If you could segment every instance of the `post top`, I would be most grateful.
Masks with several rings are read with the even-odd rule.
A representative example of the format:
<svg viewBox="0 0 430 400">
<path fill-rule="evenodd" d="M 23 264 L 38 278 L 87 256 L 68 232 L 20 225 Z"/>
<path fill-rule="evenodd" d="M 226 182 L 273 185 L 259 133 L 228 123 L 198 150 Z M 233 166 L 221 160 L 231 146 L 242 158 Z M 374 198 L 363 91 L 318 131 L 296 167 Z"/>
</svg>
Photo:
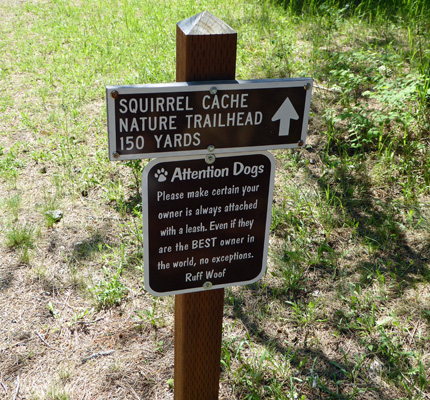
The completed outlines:
<svg viewBox="0 0 430 400">
<path fill-rule="evenodd" d="M 189 18 L 181 21 L 177 24 L 179 28 L 183 31 L 185 35 L 201 35 L 224 34 L 234 34 L 236 33 L 230 26 L 220 19 L 216 17 L 208 11 L 204 11 Z"/>
</svg>

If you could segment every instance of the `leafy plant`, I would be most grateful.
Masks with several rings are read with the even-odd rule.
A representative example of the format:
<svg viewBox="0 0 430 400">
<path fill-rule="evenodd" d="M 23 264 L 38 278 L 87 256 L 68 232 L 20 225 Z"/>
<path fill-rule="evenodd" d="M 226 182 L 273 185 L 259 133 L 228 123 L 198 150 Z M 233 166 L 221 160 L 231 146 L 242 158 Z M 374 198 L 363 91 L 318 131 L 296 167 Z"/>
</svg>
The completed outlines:
<svg viewBox="0 0 430 400">
<path fill-rule="evenodd" d="M 411 369 L 410 359 L 413 355 L 413 353 L 409 351 L 404 351 L 400 338 L 393 335 L 388 334 L 383 326 L 379 326 L 378 329 L 379 337 L 379 341 L 370 345 L 373 352 L 383 361 L 386 366 L 386 371 L 389 378 L 394 379 L 399 377 L 403 371 L 409 372 Z"/>
<path fill-rule="evenodd" d="M 298 325 L 302 327 L 306 327 L 313 323 L 318 322 L 324 322 L 324 319 L 320 318 L 321 313 L 319 309 L 319 301 L 310 301 L 306 304 L 299 300 L 295 302 L 287 301 L 286 302 L 290 307 L 291 305 L 292 315 L 291 320 Z"/>
<path fill-rule="evenodd" d="M 135 314 L 142 320 L 145 320 L 150 322 L 153 327 L 157 329 L 161 326 L 164 326 L 165 322 L 163 317 L 157 316 L 157 308 L 158 298 L 154 296 L 153 301 L 153 306 L 147 309 L 144 309 L 143 312 L 135 310 Z"/>
</svg>

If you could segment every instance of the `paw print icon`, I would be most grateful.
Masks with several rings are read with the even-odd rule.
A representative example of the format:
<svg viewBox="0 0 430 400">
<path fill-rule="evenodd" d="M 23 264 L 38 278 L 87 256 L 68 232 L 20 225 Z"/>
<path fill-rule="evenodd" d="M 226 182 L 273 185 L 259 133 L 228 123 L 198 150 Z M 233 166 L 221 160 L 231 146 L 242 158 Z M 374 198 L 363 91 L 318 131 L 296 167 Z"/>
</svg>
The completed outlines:
<svg viewBox="0 0 430 400">
<path fill-rule="evenodd" d="M 168 172 L 163 168 L 159 169 L 157 169 L 157 171 L 154 175 L 158 182 L 163 182 L 167 180 L 167 178 Z"/>
</svg>

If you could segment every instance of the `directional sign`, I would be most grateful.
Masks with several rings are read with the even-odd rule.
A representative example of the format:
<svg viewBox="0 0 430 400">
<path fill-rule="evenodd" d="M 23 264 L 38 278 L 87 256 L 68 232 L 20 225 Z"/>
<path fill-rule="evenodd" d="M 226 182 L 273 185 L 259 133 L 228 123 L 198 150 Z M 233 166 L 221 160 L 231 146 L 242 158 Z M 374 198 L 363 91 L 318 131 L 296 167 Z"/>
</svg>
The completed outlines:
<svg viewBox="0 0 430 400">
<path fill-rule="evenodd" d="M 253 283 L 265 273 L 270 227 L 275 165 L 274 157 L 269 152 L 259 152 L 217 156 L 214 164 L 207 164 L 203 156 L 192 156 L 186 159 L 172 158 L 153 159 L 145 168 L 143 175 L 143 224 L 145 287 L 150 293 L 159 296 L 199 291 Z"/>
<path fill-rule="evenodd" d="M 122 86 L 107 86 L 107 95 L 109 150 L 111 160 L 122 160 L 187 155 L 207 154 L 208 148 L 217 153 L 237 152 L 284 148 L 293 148 L 303 146 L 306 141 L 306 137 L 312 88 L 312 78 L 294 79 L 215 82 L 205 83 L 181 83 L 150 85 Z"/>
</svg>

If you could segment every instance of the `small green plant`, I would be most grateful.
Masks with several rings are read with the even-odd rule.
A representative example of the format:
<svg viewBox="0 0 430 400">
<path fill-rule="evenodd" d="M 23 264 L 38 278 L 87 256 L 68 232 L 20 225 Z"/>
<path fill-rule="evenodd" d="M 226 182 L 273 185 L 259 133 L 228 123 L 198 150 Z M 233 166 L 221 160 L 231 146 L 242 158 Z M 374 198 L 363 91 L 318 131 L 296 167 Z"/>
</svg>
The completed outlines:
<svg viewBox="0 0 430 400">
<path fill-rule="evenodd" d="M 43 217 L 45 221 L 47 227 L 52 227 L 56 223 L 60 221 L 63 215 L 62 211 L 60 209 L 59 211 L 60 203 L 58 196 L 54 194 L 55 195 L 48 193 L 46 190 L 43 195 L 42 203 L 38 205 L 39 210 Z"/>
<path fill-rule="evenodd" d="M 133 182 L 134 189 L 136 190 L 136 194 L 140 197 L 141 193 L 141 184 L 142 172 L 144 167 L 147 163 L 146 161 L 138 160 L 130 160 L 123 163 L 130 169 L 130 170 L 132 174 Z"/>
<path fill-rule="evenodd" d="M 74 317 L 73 315 L 72 321 L 68 323 L 69 328 L 70 328 L 81 320 L 87 315 L 89 311 L 88 309 L 83 309 L 85 310 L 80 310 L 76 311 Z"/>
<path fill-rule="evenodd" d="M 281 287 L 280 292 L 287 294 L 291 298 L 295 298 L 305 287 L 304 268 L 299 266 L 295 264 L 287 263 L 280 261 L 278 268 L 270 272 L 272 275 L 281 279 Z"/>
<path fill-rule="evenodd" d="M 145 320 L 150 322 L 153 327 L 157 329 L 158 328 L 162 325 L 164 325 L 164 319 L 161 317 L 157 317 L 156 311 L 157 311 L 158 298 L 154 296 L 153 301 L 153 306 L 147 309 L 144 309 L 143 312 L 135 310 L 136 315 L 142 320 Z"/>
<path fill-rule="evenodd" d="M 341 350 L 344 361 L 345 369 L 343 369 L 343 371 L 351 382 L 356 383 L 361 371 L 362 366 L 366 359 L 366 355 L 364 354 L 356 355 L 353 362 L 349 361 L 346 354 L 342 348 Z"/>
<path fill-rule="evenodd" d="M 221 365 L 225 368 L 227 372 L 231 372 L 232 364 L 235 360 L 242 361 L 243 357 L 242 353 L 244 352 L 245 348 L 249 346 L 249 342 L 248 338 L 240 338 L 236 336 L 232 336 L 223 340 L 221 348 Z"/>
<path fill-rule="evenodd" d="M 30 260 L 30 249 L 33 248 L 36 236 L 36 231 L 34 227 L 28 223 L 24 223 L 18 222 L 7 226 L 4 233 L 6 237 L 6 245 L 11 248 L 17 249 L 20 253 L 20 261 L 26 263 Z"/>
<path fill-rule="evenodd" d="M 127 213 L 127 205 L 123 186 L 121 180 L 117 180 L 119 181 L 109 183 L 107 192 L 106 193 L 107 199 L 114 204 L 116 209 L 120 214 L 123 218 Z"/>
<path fill-rule="evenodd" d="M 19 210 L 21 206 L 22 198 L 21 199 L 21 194 L 18 193 L 4 200 L 4 204 L 8 212 L 10 212 L 13 216 L 14 220 L 16 221 L 18 220 Z"/>
<path fill-rule="evenodd" d="M 341 298 L 346 306 L 335 312 L 339 319 L 338 324 L 339 330 L 343 332 L 352 331 L 359 332 L 363 335 L 370 335 L 374 332 L 377 325 L 378 307 L 375 303 L 375 296 L 368 290 L 364 290 L 362 286 L 359 284 L 348 283 L 349 291 L 341 296 Z"/>
<path fill-rule="evenodd" d="M 128 264 L 135 264 L 138 270 L 142 270 L 143 266 L 143 261 L 142 263 L 143 255 L 143 222 L 142 213 L 141 209 L 134 208 L 132 218 L 127 220 L 124 227 L 129 233 L 129 249 L 135 250 L 128 258 Z"/>
<path fill-rule="evenodd" d="M 52 316 L 59 318 L 60 316 L 59 314 L 55 309 L 52 303 L 53 302 L 49 302 L 46 307 L 48 309 Z"/>
<path fill-rule="evenodd" d="M 319 307 L 319 301 L 310 301 L 306 304 L 299 300 L 295 302 L 287 301 L 286 300 L 286 304 L 290 305 L 292 310 L 292 316 L 291 321 L 302 327 L 306 327 L 313 323 L 318 322 L 324 322 L 325 320 L 320 318 L 321 313 Z"/>
<path fill-rule="evenodd" d="M 67 383 L 70 379 L 71 377 L 71 373 L 70 368 L 66 367 L 62 367 L 64 368 L 59 369 L 58 373 L 61 383 L 63 384 Z"/>
<path fill-rule="evenodd" d="M 412 369 L 410 361 L 413 355 L 413 353 L 409 351 L 405 351 L 402 344 L 401 338 L 386 332 L 386 330 L 381 324 L 378 328 L 379 334 L 379 339 L 377 343 L 370 345 L 373 351 L 384 363 L 386 367 L 386 373 L 390 379 L 397 379 L 404 371 L 408 373 L 412 371 Z"/>
<path fill-rule="evenodd" d="M 8 185 L 13 188 L 16 188 L 18 178 L 20 174 L 20 170 L 24 168 L 25 164 L 20 156 L 21 144 L 20 142 L 16 142 L 15 145 L 6 152 L 5 153 L 4 148 L 1 149 L 0 154 L 0 177 L 7 181 Z"/>
<path fill-rule="evenodd" d="M 89 311 L 88 309 L 85 309 L 81 311 L 76 311 L 75 316 L 73 318 L 74 321 L 78 321 L 82 319 L 87 315 Z"/>
<path fill-rule="evenodd" d="M 54 387 L 48 391 L 46 399 L 49 400 L 70 400 L 70 396 L 69 395 L 64 389 L 65 388 Z"/>
<path fill-rule="evenodd" d="M 288 215 L 286 211 L 286 205 L 285 200 L 281 206 L 274 205 L 272 208 L 272 216 L 271 227 L 271 231 L 275 231 L 283 225 L 288 219 Z"/>
<path fill-rule="evenodd" d="M 124 300 L 128 293 L 128 289 L 125 284 L 121 282 L 121 276 L 123 271 L 121 267 L 118 267 L 116 272 L 112 273 L 108 268 L 104 266 L 103 269 L 106 279 L 101 281 L 97 284 L 91 289 L 96 297 L 97 306 L 99 309 L 104 308 L 108 308 L 120 305 Z"/>
<path fill-rule="evenodd" d="M 429 388 L 430 386 L 430 381 L 428 378 L 427 380 L 428 370 L 424 365 L 423 361 L 419 359 L 418 372 L 418 382 L 420 390 L 423 392 Z"/>
</svg>

